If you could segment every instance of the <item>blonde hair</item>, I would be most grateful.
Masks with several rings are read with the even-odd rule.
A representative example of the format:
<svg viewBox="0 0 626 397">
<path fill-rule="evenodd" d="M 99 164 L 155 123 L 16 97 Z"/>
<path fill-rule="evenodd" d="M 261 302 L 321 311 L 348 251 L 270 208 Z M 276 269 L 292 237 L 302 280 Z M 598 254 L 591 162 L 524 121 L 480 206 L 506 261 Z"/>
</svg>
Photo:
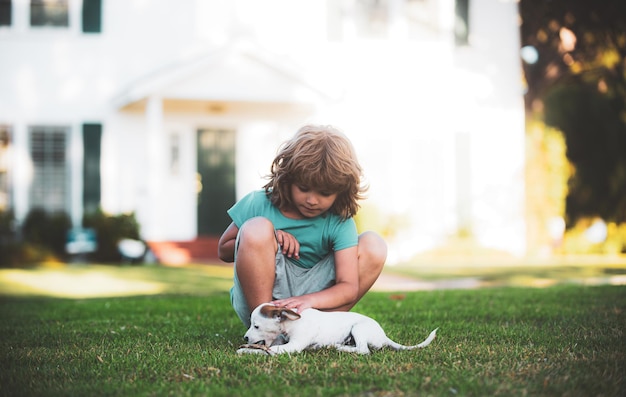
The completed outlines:
<svg viewBox="0 0 626 397">
<path fill-rule="evenodd" d="M 291 197 L 291 188 L 293 184 L 306 187 L 324 193 L 337 194 L 337 198 L 330 210 L 344 219 L 355 216 L 359 208 L 358 200 L 362 199 L 368 187 L 361 184 L 362 169 L 357 159 L 353 146 L 347 137 L 333 126 L 306 125 L 298 130 L 294 137 L 282 144 L 271 166 L 271 173 L 266 177 L 270 180 L 264 187 L 272 203 L 279 208 L 290 208 L 293 204 Z"/>
</svg>

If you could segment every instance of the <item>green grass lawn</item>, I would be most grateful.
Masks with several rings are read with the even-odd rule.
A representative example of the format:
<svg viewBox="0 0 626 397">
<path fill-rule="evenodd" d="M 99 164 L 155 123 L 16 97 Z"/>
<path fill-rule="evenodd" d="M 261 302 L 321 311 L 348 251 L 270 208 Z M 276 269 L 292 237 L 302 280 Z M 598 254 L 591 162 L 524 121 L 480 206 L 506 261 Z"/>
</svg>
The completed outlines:
<svg viewBox="0 0 626 397">
<path fill-rule="evenodd" d="M 33 396 L 163 396 L 428 396 L 544 395 L 549 396 L 622 396 L 626 394 L 626 286 L 600 286 L 561 285 L 548 288 L 495 288 L 472 290 L 447 290 L 396 294 L 372 292 L 361 301 L 355 310 L 376 318 L 392 339 L 407 345 L 422 341 L 434 327 L 439 327 L 438 338 L 426 349 L 406 352 L 380 351 L 368 356 L 358 356 L 327 349 L 286 356 L 237 356 L 236 351 L 245 330 L 230 307 L 227 293 L 220 287 L 203 294 L 170 292 L 150 296 L 79 299 L 6 296 L 0 298 L 0 395 Z"/>
</svg>

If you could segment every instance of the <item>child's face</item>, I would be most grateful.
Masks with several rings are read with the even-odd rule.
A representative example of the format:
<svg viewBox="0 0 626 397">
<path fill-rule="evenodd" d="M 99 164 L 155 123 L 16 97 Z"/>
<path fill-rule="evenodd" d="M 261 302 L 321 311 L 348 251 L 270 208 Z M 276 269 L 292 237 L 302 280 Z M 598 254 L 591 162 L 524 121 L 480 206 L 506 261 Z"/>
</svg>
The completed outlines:
<svg viewBox="0 0 626 397">
<path fill-rule="evenodd" d="M 321 215 L 330 209 L 333 205 L 337 197 L 337 193 L 333 193 L 322 191 L 318 191 L 305 186 L 300 186 L 296 184 L 291 184 L 291 194 L 295 209 L 302 217 L 309 218 Z"/>
</svg>

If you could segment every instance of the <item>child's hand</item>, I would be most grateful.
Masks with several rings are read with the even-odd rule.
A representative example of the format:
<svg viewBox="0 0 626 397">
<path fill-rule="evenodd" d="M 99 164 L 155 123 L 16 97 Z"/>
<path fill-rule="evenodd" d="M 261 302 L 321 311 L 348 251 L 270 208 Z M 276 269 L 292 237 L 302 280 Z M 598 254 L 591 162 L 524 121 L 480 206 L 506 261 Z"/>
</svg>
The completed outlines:
<svg viewBox="0 0 626 397">
<path fill-rule="evenodd" d="M 283 255 L 285 255 L 289 258 L 299 259 L 299 253 L 300 245 L 294 236 L 288 233 L 281 230 L 277 230 L 276 233 L 277 242 L 281 247 Z"/>
<path fill-rule="evenodd" d="M 304 296 L 299 296 L 277 300 L 272 301 L 271 304 L 280 307 L 285 307 L 289 309 L 296 311 L 294 312 L 300 313 L 305 310 L 313 307 L 313 300 L 307 295 L 302 295 Z"/>
</svg>

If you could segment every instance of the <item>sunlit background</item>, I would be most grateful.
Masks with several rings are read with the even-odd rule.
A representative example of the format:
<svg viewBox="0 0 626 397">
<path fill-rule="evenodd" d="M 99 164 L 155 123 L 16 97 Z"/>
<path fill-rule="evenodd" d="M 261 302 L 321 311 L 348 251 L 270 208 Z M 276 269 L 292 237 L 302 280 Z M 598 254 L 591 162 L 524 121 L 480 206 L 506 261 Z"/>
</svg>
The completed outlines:
<svg viewBox="0 0 626 397">
<path fill-rule="evenodd" d="M 3 266 L 11 267 L 44 262 L 158 262 L 164 264 L 215 263 L 216 240 L 230 221 L 225 212 L 239 197 L 262 186 L 277 147 L 305 123 L 333 124 L 345 132 L 355 144 L 370 190 L 357 219 L 360 230 L 374 229 L 383 235 L 389 244 L 388 266 L 416 266 L 442 261 L 455 264 L 544 263 L 583 254 L 610 257 L 612 262 L 623 263 L 626 241 L 626 200 L 614 200 L 608 205 L 616 210 L 572 211 L 572 185 L 580 166 L 568 154 L 569 129 L 559 130 L 559 112 L 549 112 L 549 88 L 599 67 L 622 72 L 622 83 L 600 76 L 593 83 L 600 95 L 614 94 L 624 104 L 624 34 L 617 34 L 614 44 L 597 32 L 607 13 L 582 21 L 579 2 L 553 12 L 554 19 L 544 18 L 546 2 L 527 0 L 236 0 L 0 0 L 0 203 Z M 624 193 L 626 160 L 618 157 L 613 185 Z M 615 146 L 624 141 L 624 107 L 616 134 Z M 595 47 L 594 58 L 580 49 Z"/>
</svg>

